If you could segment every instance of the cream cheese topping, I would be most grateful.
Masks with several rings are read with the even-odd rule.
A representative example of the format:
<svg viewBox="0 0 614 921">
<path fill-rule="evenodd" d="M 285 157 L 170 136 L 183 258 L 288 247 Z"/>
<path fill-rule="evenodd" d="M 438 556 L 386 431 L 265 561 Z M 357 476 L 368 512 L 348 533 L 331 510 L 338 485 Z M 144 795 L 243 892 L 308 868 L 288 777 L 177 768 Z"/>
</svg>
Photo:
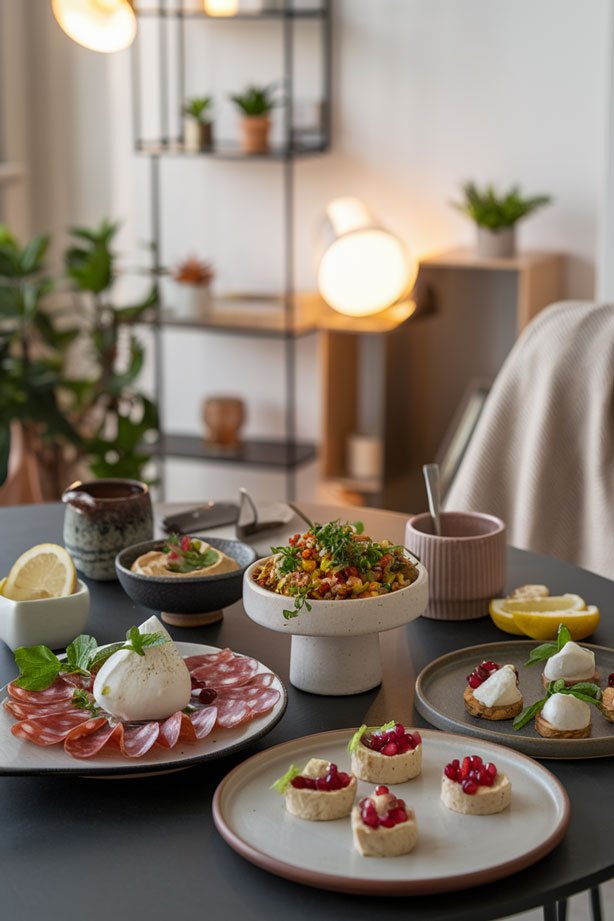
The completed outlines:
<svg viewBox="0 0 614 921">
<path fill-rule="evenodd" d="M 590 706 L 586 703 L 569 694 L 556 693 L 547 700 L 541 712 L 541 716 L 556 729 L 562 731 L 567 731 L 583 729 L 591 722 Z"/>
<path fill-rule="evenodd" d="M 509 706 L 521 700 L 522 696 L 517 684 L 517 676 L 513 665 L 507 664 L 496 671 L 478 687 L 473 690 L 473 697 L 486 707 Z"/>
<path fill-rule="evenodd" d="M 569 641 L 561 650 L 547 660 L 544 670 L 544 676 L 549 680 L 556 680 L 560 678 L 568 680 L 587 680 L 593 677 L 595 670 L 595 657 L 593 652 L 578 645 L 573 641 Z"/>
<path fill-rule="evenodd" d="M 142 656 L 131 650 L 122 649 L 110 656 L 97 673 L 94 683 L 93 693 L 96 704 L 116 718 L 126 721 L 134 721 L 163 719 L 187 706 L 191 695 L 191 678 L 184 661 L 167 631 L 157 617 L 153 616 L 138 627 L 140 634 L 163 633 L 169 641 L 159 646 L 145 647 Z"/>
</svg>

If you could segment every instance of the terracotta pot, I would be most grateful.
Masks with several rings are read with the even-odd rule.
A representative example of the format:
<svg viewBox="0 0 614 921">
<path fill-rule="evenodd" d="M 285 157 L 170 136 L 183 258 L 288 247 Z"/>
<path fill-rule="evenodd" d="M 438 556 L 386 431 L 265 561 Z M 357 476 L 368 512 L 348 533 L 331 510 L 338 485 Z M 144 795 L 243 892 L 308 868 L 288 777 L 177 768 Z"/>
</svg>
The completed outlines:
<svg viewBox="0 0 614 921">
<path fill-rule="evenodd" d="M 270 117 L 266 116 L 246 116 L 241 121 L 241 127 L 242 137 L 241 142 L 242 150 L 246 153 L 255 154 L 268 152 L 269 148 L 269 135 L 271 123 Z"/>
<path fill-rule="evenodd" d="M 191 116 L 184 119 L 184 131 L 183 135 L 184 147 L 187 152 L 196 153 L 204 151 L 211 150 L 213 145 L 213 127 L 211 122 L 201 122 Z"/>
<path fill-rule="evenodd" d="M 515 227 L 514 226 L 497 231 L 488 230 L 488 228 L 477 226 L 477 236 L 476 255 L 481 258 L 510 258 L 516 255 Z"/>
<path fill-rule="evenodd" d="M 206 438 L 209 443 L 217 446 L 235 448 L 240 444 L 239 434 L 246 417 L 244 401 L 236 397 L 217 396 L 206 399 L 203 405 L 203 418 L 207 431 Z"/>
</svg>

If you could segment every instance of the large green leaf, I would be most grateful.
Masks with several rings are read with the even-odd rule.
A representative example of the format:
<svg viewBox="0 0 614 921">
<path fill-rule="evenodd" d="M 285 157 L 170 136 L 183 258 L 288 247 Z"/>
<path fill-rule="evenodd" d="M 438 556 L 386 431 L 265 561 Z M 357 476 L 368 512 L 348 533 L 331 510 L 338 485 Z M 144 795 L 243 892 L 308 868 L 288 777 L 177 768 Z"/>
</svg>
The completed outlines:
<svg viewBox="0 0 614 921">
<path fill-rule="evenodd" d="M 10 285 L 0 285 L 0 317 L 17 317 L 20 312 L 19 308 L 20 300 L 19 290 L 15 287 Z"/>
<path fill-rule="evenodd" d="M 122 373 L 113 375 L 108 382 L 107 387 L 109 393 L 119 396 L 136 380 L 142 368 L 144 361 L 144 350 L 133 336 L 130 341 L 130 358 L 128 368 Z"/>
<path fill-rule="evenodd" d="M 68 250 L 66 254 L 66 262 L 68 274 L 81 290 L 86 290 L 95 293 L 100 293 L 110 286 L 112 279 L 112 256 L 106 245 L 96 243 L 89 249 L 74 247 Z"/>
<path fill-rule="evenodd" d="M 40 270 L 42 266 L 42 261 L 49 245 L 50 239 L 48 235 L 39 234 L 26 244 L 21 253 L 19 261 L 20 265 L 20 272 L 22 276 L 31 274 Z"/>
<path fill-rule="evenodd" d="M 159 296 L 157 287 L 155 284 L 144 299 L 136 304 L 115 309 L 115 315 L 118 323 L 133 322 L 139 318 L 144 312 L 156 304 Z"/>
</svg>

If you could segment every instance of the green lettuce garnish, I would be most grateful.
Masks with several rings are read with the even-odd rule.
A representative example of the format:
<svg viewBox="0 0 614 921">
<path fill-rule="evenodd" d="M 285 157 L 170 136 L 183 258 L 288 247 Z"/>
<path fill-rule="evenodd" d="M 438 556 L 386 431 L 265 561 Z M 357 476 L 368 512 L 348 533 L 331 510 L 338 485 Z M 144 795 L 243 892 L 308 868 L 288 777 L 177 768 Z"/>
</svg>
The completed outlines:
<svg viewBox="0 0 614 921">
<path fill-rule="evenodd" d="M 349 742 L 346 750 L 351 754 L 358 748 L 362 738 L 366 732 L 374 732 L 378 731 L 383 732 L 387 731 L 395 726 L 396 722 L 392 720 L 380 726 L 369 727 L 365 724 L 362 724 L 352 737 Z"/>
<path fill-rule="evenodd" d="M 299 776 L 301 772 L 293 763 L 286 772 L 271 785 L 270 789 L 275 789 L 281 796 L 287 787 L 291 782 L 294 777 Z"/>
</svg>

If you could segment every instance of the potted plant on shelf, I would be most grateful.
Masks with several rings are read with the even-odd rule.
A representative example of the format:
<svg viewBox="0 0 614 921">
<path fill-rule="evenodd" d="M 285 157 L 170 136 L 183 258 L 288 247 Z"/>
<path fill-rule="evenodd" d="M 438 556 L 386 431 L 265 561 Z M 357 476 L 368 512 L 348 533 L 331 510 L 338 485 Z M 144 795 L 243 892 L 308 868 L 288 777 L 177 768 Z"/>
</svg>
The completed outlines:
<svg viewBox="0 0 614 921">
<path fill-rule="evenodd" d="M 243 94 L 232 94 L 231 98 L 242 114 L 241 123 L 241 147 L 244 152 L 250 154 L 266 153 L 269 149 L 269 137 L 271 122 L 270 114 L 276 103 L 273 96 L 274 85 L 262 87 L 252 85 L 247 88 Z"/>
<path fill-rule="evenodd" d="M 177 266 L 171 274 L 175 283 L 172 301 L 172 314 L 178 318 L 188 320 L 203 320 L 207 318 L 211 304 L 211 284 L 214 274 L 211 264 L 194 257 L 189 257 Z"/>
<path fill-rule="evenodd" d="M 211 117 L 211 112 L 213 105 L 213 99 L 210 95 L 202 97 L 194 97 L 187 100 L 183 108 L 184 122 L 184 129 L 183 134 L 185 151 L 196 153 L 211 150 L 213 145 L 213 133 Z"/>
<path fill-rule="evenodd" d="M 551 202 L 551 196 L 545 195 L 523 197 L 519 186 L 514 186 L 506 193 L 498 195 L 492 185 L 488 185 L 481 191 L 474 182 L 468 181 L 462 186 L 464 201 L 452 203 L 454 207 L 461 211 L 471 218 L 477 226 L 477 240 L 476 253 L 478 257 L 489 258 L 504 258 L 514 256 L 516 251 L 515 227 L 518 221 L 534 212 L 539 208 Z"/>
</svg>

